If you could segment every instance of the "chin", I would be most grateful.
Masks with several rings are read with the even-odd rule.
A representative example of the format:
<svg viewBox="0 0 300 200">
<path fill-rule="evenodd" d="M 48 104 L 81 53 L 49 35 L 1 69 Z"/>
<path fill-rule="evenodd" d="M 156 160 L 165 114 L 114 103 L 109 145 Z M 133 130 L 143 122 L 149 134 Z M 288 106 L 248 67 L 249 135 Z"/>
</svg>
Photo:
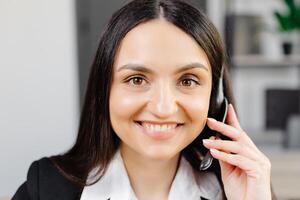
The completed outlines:
<svg viewBox="0 0 300 200">
<path fill-rule="evenodd" d="M 144 149 L 143 152 L 141 152 L 142 155 L 148 158 L 153 160 L 162 161 L 169 160 L 173 158 L 181 152 L 175 151 L 173 150 L 175 149 L 165 148 L 160 148 L 156 146 L 151 148 L 148 147 L 145 151 Z"/>
</svg>

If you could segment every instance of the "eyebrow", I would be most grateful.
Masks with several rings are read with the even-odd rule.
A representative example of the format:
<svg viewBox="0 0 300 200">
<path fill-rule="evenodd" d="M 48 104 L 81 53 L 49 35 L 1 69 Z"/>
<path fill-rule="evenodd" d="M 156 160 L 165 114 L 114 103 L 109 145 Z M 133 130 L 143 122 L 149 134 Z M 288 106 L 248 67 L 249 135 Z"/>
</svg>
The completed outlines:
<svg viewBox="0 0 300 200">
<path fill-rule="evenodd" d="M 154 74 L 156 73 L 152 70 L 140 64 L 128 63 L 130 64 L 126 64 L 119 68 L 117 71 L 118 72 L 122 70 L 129 69 L 127 70 L 132 70 L 147 73 Z M 198 68 L 203 69 L 208 72 L 209 71 L 207 67 L 206 67 L 202 64 L 198 62 L 194 62 L 187 64 L 181 67 L 175 71 L 175 73 L 179 73 L 185 71 L 195 68 Z"/>
</svg>

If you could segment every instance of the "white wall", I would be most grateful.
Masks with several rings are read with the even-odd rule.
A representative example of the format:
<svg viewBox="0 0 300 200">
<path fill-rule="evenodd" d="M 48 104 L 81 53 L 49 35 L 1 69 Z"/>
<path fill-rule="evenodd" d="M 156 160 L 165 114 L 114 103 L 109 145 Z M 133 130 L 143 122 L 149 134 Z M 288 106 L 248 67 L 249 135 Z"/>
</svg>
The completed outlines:
<svg viewBox="0 0 300 200">
<path fill-rule="evenodd" d="M 73 142 L 76 134 L 79 115 L 78 97 L 75 25 L 75 2 L 71 0 L 0 0 L 0 197 L 6 195 L 12 195 L 21 183 L 25 181 L 27 170 L 31 162 L 42 157 L 59 153 L 68 149 Z"/>
</svg>

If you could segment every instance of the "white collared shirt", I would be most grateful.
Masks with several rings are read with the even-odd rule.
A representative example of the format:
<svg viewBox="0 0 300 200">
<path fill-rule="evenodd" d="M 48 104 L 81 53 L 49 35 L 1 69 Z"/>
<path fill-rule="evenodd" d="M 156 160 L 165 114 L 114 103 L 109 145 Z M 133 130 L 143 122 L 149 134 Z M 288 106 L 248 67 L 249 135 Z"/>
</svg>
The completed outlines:
<svg viewBox="0 0 300 200">
<path fill-rule="evenodd" d="M 172 183 L 171 188 L 169 194 L 168 200 L 181 200 L 185 199 L 194 200 L 199 200 L 203 198 L 211 200 L 222 200 L 224 199 L 222 190 L 220 185 L 215 174 L 211 172 L 196 172 L 192 167 L 188 161 L 182 156 L 180 162 L 180 164 L 175 177 Z M 127 172 L 124 165 L 120 150 L 118 150 L 108 166 L 107 170 L 104 175 L 99 181 L 92 185 L 84 187 L 80 200 L 138 200 L 131 186 L 128 176 Z M 91 176 L 92 172 L 88 175 Z"/>
</svg>

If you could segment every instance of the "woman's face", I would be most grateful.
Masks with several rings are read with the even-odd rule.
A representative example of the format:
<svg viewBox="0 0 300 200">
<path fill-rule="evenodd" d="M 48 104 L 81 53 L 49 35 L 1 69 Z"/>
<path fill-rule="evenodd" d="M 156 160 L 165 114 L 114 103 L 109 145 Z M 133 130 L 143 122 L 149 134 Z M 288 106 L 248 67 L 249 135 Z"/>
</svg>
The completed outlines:
<svg viewBox="0 0 300 200">
<path fill-rule="evenodd" d="M 194 39 L 174 25 L 164 20 L 156 19 L 139 25 L 132 29 L 125 37 L 122 41 L 116 55 L 113 70 L 113 79 L 110 96 L 109 103 L 110 118 L 113 129 L 121 140 L 121 151 L 129 151 L 144 157 L 155 159 L 168 159 L 175 156 L 195 139 L 201 132 L 205 126 L 208 113 L 212 82 L 212 76 L 211 67 L 207 56 Z"/>
</svg>

